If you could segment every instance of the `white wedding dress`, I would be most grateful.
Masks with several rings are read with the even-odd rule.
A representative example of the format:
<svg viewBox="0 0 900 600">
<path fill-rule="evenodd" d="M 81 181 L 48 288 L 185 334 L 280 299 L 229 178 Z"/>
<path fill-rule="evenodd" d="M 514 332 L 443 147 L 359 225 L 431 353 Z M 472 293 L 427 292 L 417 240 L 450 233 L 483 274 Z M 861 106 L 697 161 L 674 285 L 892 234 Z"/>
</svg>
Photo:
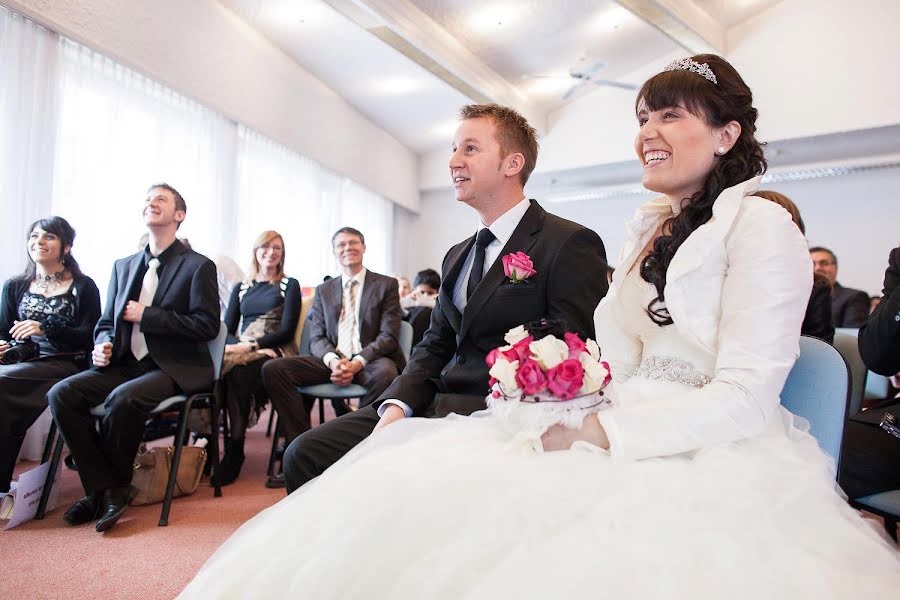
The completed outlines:
<svg viewBox="0 0 900 600">
<path fill-rule="evenodd" d="M 861 519 L 836 490 L 833 466 L 798 420 L 779 407 L 775 390 L 771 410 L 746 409 L 745 395 L 761 378 L 742 364 L 743 345 L 721 342 L 715 352 L 679 327 L 678 283 L 671 286 L 674 325 L 659 327 L 649 320 L 645 308 L 656 292 L 633 270 L 625 276 L 648 235 L 670 209 L 649 203 L 651 217 L 638 218 L 633 254 L 595 314 L 598 342 L 616 380 L 607 389 L 614 406 L 598 415 L 611 437 L 611 453 L 581 442 L 568 451 L 540 452 L 497 411 L 439 419 L 405 418 L 372 436 L 317 479 L 246 523 L 213 555 L 182 594 L 183 598 L 439 599 L 734 598 L 888 599 L 900 597 L 900 555 L 875 521 Z M 773 242 L 747 257 L 756 262 L 773 243 L 795 270 L 783 282 L 786 299 L 760 300 L 763 312 L 772 313 L 765 301 L 787 302 L 785 326 L 797 331 L 809 289 L 788 280 L 810 276 L 805 245 L 786 215 L 771 211 L 775 205 L 753 197 L 750 224 L 774 231 Z M 729 311 L 746 300 L 727 299 L 730 287 L 717 283 L 710 298 L 722 297 L 719 319 L 710 325 L 722 337 L 748 325 L 732 324 Z M 702 319 L 704 281 L 689 281 L 693 319 Z M 795 357 L 798 332 L 777 350 L 784 375 Z M 718 277 L 715 252 L 703 251 L 706 267 Z M 730 215 L 738 225 L 722 225 L 723 231 L 739 231 L 741 209 Z M 740 255 L 729 257 L 729 268 L 741 273 Z M 676 367 L 668 367 L 656 357 L 678 358 Z M 728 202 L 742 207 L 742 188 Z M 673 260 L 669 271 L 675 281 L 678 268 Z M 700 450 L 676 451 L 692 443 Z"/>
</svg>

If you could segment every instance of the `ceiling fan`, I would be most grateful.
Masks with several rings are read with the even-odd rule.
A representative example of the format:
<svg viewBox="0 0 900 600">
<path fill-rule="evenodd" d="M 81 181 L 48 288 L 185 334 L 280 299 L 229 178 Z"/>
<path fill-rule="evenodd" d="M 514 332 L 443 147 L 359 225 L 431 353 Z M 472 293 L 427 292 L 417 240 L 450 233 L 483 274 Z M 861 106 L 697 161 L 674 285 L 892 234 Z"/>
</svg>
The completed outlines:
<svg viewBox="0 0 900 600">
<path fill-rule="evenodd" d="M 585 69 L 582 65 L 587 59 L 579 59 L 579 63 L 570 68 L 567 74 L 553 75 L 527 75 L 523 77 L 526 79 L 534 79 L 551 78 L 556 79 L 568 77 L 573 80 L 573 85 L 562 95 L 562 100 L 567 100 L 580 90 L 592 84 L 600 86 L 613 87 L 628 90 L 636 90 L 639 86 L 623 82 L 602 78 L 598 76 L 601 71 L 608 66 L 606 61 L 598 60 Z"/>
</svg>

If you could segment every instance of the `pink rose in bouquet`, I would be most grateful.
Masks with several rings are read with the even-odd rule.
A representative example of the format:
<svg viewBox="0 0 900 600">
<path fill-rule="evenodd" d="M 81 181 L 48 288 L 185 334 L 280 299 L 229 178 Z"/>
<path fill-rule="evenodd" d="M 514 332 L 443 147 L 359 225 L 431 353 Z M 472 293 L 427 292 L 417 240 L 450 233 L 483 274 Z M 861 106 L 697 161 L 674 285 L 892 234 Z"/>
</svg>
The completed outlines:
<svg viewBox="0 0 900 600">
<path fill-rule="evenodd" d="M 537 272 L 530 257 L 522 251 L 508 254 L 502 257 L 502 263 L 504 268 L 504 272 L 511 282 L 516 283 L 520 283 L 535 275 Z"/>
<path fill-rule="evenodd" d="M 577 359 L 580 353 L 586 351 L 586 345 L 577 334 L 570 332 L 565 332 L 564 336 L 564 340 L 569 349 L 569 359 Z"/>
<path fill-rule="evenodd" d="M 537 394 L 547 388 L 547 379 L 539 364 L 534 360 L 529 358 L 522 361 L 519 366 L 515 376 L 516 381 L 520 389 L 526 394 L 532 395 Z"/>
<path fill-rule="evenodd" d="M 530 345 L 534 340 L 533 336 L 529 335 L 514 344 L 511 350 L 505 352 L 507 360 L 513 361 L 514 360 L 519 360 L 521 362 L 531 358 L 533 355 L 530 349 Z"/>
<path fill-rule="evenodd" d="M 570 358 L 565 360 L 561 363 L 547 372 L 547 387 L 551 393 L 563 400 L 568 400 L 578 395 L 583 383 L 584 375 L 584 370 L 581 362 L 577 359 Z"/>
</svg>

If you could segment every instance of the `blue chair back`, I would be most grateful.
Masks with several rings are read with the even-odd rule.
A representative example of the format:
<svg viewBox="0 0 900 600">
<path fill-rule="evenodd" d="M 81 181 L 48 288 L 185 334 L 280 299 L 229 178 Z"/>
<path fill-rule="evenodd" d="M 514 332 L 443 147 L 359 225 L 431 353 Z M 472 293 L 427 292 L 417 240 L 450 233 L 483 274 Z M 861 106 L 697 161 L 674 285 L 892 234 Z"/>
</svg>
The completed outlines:
<svg viewBox="0 0 900 600">
<path fill-rule="evenodd" d="M 410 357 L 412 348 L 412 343 L 414 332 L 414 328 L 409 322 L 401 321 L 398 343 L 405 358 L 408 361 Z"/>
<path fill-rule="evenodd" d="M 310 350 L 311 343 L 310 336 L 309 318 L 307 318 L 304 323 L 301 333 L 300 342 L 298 350 L 300 356 L 305 356 L 310 355 L 311 351 Z"/>
<path fill-rule="evenodd" d="M 834 346 L 840 353 L 847 363 L 851 374 L 850 395 L 850 401 L 847 414 L 852 415 L 859 413 L 865 391 L 868 372 L 866 367 L 861 358 L 858 346 L 857 330 L 838 329 L 835 334 L 834 341 Z"/>
<path fill-rule="evenodd" d="M 824 341 L 809 336 L 800 336 L 800 355 L 790 373 L 781 394 L 781 403 L 790 412 L 809 421 L 811 434 L 816 438 L 822 450 L 831 456 L 839 464 L 842 436 L 849 402 L 850 374 L 846 361 L 836 349 Z"/>
</svg>

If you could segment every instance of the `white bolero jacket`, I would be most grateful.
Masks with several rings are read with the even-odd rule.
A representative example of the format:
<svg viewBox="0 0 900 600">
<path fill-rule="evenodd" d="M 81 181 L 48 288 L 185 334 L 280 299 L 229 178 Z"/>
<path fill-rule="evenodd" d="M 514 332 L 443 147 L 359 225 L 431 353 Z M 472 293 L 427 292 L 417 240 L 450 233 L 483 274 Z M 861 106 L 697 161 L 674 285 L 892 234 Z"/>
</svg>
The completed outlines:
<svg viewBox="0 0 900 600">
<path fill-rule="evenodd" d="M 615 406 L 597 415 L 610 440 L 610 453 L 617 458 L 636 459 L 671 455 L 735 441 L 762 433 L 778 412 L 780 391 L 799 353 L 800 330 L 811 291 L 813 274 L 806 242 L 787 211 L 773 202 L 750 195 L 758 189 L 759 177 L 724 190 L 714 204 L 712 218 L 692 233 L 677 250 L 666 273 L 665 304 L 679 333 L 709 352 L 716 366 L 710 383 L 699 389 L 685 386 L 679 397 L 629 403 L 629 386 L 623 384 L 642 362 L 641 339 L 619 326 L 603 307 L 615 302 L 620 284 L 662 221 L 674 213 L 666 198 L 653 200 L 640 208 L 628 226 L 629 232 L 610 290 L 595 312 L 596 334 L 605 360 L 609 361 L 617 389 Z"/>
</svg>

